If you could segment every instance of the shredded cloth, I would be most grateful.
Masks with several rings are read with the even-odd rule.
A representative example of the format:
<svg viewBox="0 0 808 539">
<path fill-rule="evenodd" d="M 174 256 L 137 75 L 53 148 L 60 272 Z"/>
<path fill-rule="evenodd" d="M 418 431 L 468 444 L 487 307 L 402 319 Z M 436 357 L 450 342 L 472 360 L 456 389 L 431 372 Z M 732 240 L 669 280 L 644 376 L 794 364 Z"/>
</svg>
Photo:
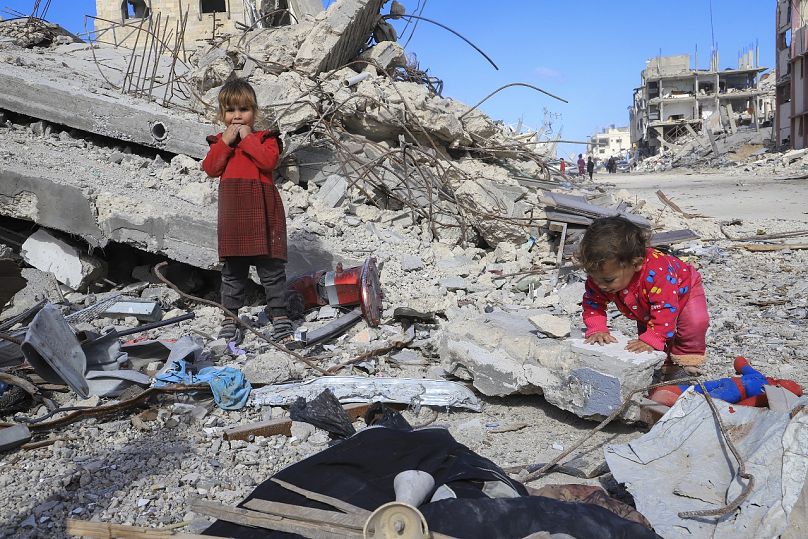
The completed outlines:
<svg viewBox="0 0 808 539">
<path fill-rule="evenodd" d="M 216 404 L 223 410 L 241 410 L 245 405 L 251 390 L 251 385 L 240 370 L 230 367 L 204 367 L 196 373 L 188 372 L 187 363 L 181 359 L 177 359 L 169 363 L 164 371 L 156 376 L 152 387 L 161 387 L 172 384 L 192 384 L 209 383 Z"/>
</svg>

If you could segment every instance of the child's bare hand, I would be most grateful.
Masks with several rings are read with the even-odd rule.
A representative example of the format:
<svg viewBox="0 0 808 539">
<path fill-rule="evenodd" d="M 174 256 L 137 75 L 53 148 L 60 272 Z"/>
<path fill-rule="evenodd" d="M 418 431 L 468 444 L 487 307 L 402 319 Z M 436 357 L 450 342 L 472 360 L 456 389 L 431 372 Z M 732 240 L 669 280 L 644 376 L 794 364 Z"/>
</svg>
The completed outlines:
<svg viewBox="0 0 808 539">
<path fill-rule="evenodd" d="M 630 340 L 626 348 L 627 351 L 638 353 L 645 352 L 650 352 L 655 350 L 652 346 L 638 339 Z"/>
<path fill-rule="evenodd" d="M 242 126 L 237 124 L 231 124 L 226 128 L 222 134 L 222 141 L 231 147 L 236 140 L 239 134 L 239 131 Z"/>
<path fill-rule="evenodd" d="M 597 332 L 584 339 L 584 342 L 590 344 L 594 344 L 596 343 L 601 345 L 606 344 L 612 343 L 616 343 L 617 339 L 608 332 Z"/>
<path fill-rule="evenodd" d="M 242 140 L 244 139 L 253 132 L 250 126 L 246 125 L 240 125 L 238 131 L 239 135 Z"/>
</svg>

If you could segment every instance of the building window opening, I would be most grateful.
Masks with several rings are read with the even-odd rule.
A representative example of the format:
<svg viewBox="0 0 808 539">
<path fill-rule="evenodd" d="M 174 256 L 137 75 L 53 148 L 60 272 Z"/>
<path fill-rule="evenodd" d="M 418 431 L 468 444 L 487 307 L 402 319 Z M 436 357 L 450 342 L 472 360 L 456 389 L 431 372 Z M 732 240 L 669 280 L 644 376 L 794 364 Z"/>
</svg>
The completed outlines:
<svg viewBox="0 0 808 539">
<path fill-rule="evenodd" d="M 200 0 L 200 13 L 204 14 L 221 13 L 227 13 L 226 0 Z"/>
<path fill-rule="evenodd" d="M 123 0 L 121 7 L 122 17 L 124 20 L 131 19 L 140 19 L 149 17 L 150 13 L 150 9 L 145 0 Z"/>
</svg>

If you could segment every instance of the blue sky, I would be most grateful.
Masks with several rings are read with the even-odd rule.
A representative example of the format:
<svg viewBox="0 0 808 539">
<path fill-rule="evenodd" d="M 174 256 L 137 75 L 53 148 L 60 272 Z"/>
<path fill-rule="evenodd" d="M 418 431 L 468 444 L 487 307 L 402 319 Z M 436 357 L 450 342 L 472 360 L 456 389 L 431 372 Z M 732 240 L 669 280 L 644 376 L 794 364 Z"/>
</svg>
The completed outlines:
<svg viewBox="0 0 808 539">
<path fill-rule="evenodd" d="M 707 67 L 711 45 L 710 3 L 712 7 L 713 30 L 719 50 L 722 68 L 737 66 L 738 51 L 759 44 L 761 66 L 774 67 L 775 0 L 624 0 L 616 2 L 581 0 L 575 3 L 555 0 L 503 0 L 496 2 L 477 0 L 399 0 L 411 14 L 419 13 L 454 29 L 487 53 L 500 68 L 497 72 L 484 58 L 456 36 L 428 22 L 420 21 L 406 49 L 417 56 L 421 68 L 444 80 L 444 95 L 472 105 L 501 85 L 519 81 L 539 86 L 570 101 L 567 105 L 526 88 L 515 87 L 504 90 L 480 107 L 489 115 L 515 125 L 521 119 L 528 128 L 541 127 L 545 109 L 555 116 L 552 127 L 566 139 L 584 140 L 595 131 L 612 124 L 627 125 L 633 87 L 638 86 L 645 60 L 659 54 L 692 54 L 698 45 L 700 67 Z M 95 0 L 52 0 L 47 18 L 75 32 L 83 31 L 83 15 L 95 13 Z M 8 8 L 30 13 L 34 1 L 0 0 L 0 10 Z M 411 32 L 407 30 L 400 42 L 406 42 Z M 568 146 L 564 153 L 584 148 Z M 400 31 L 406 22 L 394 21 Z"/>
</svg>

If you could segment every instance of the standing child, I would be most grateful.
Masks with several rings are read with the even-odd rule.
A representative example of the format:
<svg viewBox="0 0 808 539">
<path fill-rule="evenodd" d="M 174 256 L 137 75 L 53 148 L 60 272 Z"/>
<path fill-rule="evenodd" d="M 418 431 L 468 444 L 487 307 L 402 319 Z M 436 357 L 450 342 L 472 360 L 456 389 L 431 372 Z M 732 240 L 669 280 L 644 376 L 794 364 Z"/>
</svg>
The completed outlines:
<svg viewBox="0 0 808 539">
<path fill-rule="evenodd" d="M 593 179 L 594 165 L 593 157 L 589 156 L 588 159 L 586 166 L 590 181 Z"/>
<path fill-rule="evenodd" d="M 287 245 L 285 214 L 281 198 L 273 180 L 273 175 L 282 147 L 276 132 L 253 130 L 258 110 L 256 95 L 252 87 L 244 79 L 234 79 L 224 84 L 219 94 L 219 119 L 227 126 L 223 133 L 206 138 L 211 146 L 202 164 L 204 171 L 211 177 L 219 177 L 218 218 L 218 254 L 223 263 L 221 275 L 221 301 L 226 308 L 236 313 L 244 305 L 250 265 L 255 266 L 266 295 L 268 312 L 273 324 L 272 340 L 283 342 L 291 339 L 292 327 L 285 305 Z M 239 342 L 244 338 L 241 330 L 231 318 L 224 321 L 218 337 Z"/>
<path fill-rule="evenodd" d="M 577 162 L 578 170 L 578 174 L 580 178 L 583 178 L 585 173 L 586 163 L 584 159 L 583 158 L 582 154 L 579 154 Z"/>
<path fill-rule="evenodd" d="M 560 158 L 559 167 L 560 173 L 562 177 L 565 177 L 566 165 L 566 164 L 564 157 Z"/>
<path fill-rule="evenodd" d="M 578 260 L 588 275 L 582 304 L 584 322 L 586 326 L 585 342 L 602 344 L 616 342 L 607 327 L 606 306 L 612 301 L 627 318 L 637 321 L 638 338 L 630 341 L 626 349 L 633 352 L 658 350 L 667 352 L 670 371 L 670 359 L 691 374 L 697 373 L 706 360 L 706 335 L 709 319 L 701 277 L 695 268 L 674 256 L 665 254 L 647 246 L 647 236 L 640 227 L 621 217 L 609 217 L 595 220 L 584 234 L 578 253 Z"/>
</svg>

